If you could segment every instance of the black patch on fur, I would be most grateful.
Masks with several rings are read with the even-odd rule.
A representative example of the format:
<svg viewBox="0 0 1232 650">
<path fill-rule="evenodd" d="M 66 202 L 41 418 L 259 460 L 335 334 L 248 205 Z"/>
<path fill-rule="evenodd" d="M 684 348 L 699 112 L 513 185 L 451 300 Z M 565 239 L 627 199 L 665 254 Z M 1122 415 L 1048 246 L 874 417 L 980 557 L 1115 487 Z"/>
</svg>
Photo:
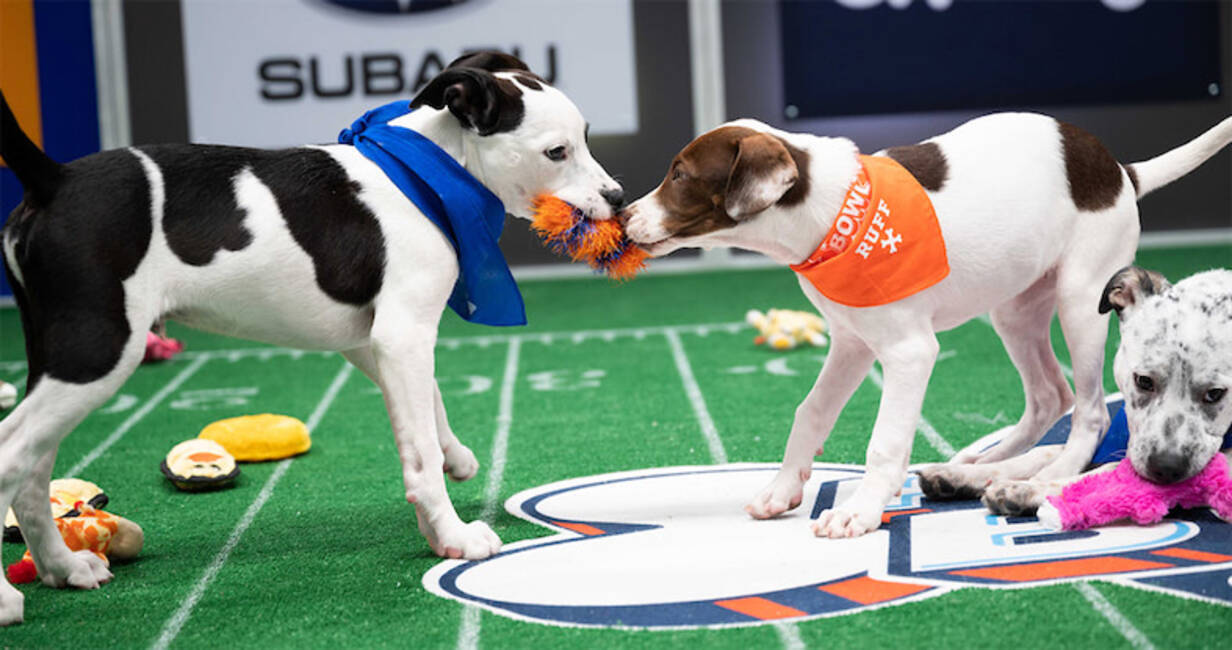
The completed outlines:
<svg viewBox="0 0 1232 650">
<path fill-rule="evenodd" d="M 465 128 L 473 128 L 482 136 L 515 130 L 522 122 L 525 112 L 521 88 L 510 80 L 497 77 L 487 70 L 470 67 L 455 67 L 451 65 L 430 81 L 411 102 L 412 109 L 425 104 L 436 109 L 447 108 Z"/>
<path fill-rule="evenodd" d="M 1071 197 L 1076 207 L 1083 211 L 1097 211 L 1113 206 L 1121 191 L 1123 182 L 1120 165 L 1097 138 L 1076 126 L 1062 122 L 1058 122 Z"/>
<path fill-rule="evenodd" d="M 926 190 L 934 192 L 939 191 L 943 186 L 948 177 L 948 163 L 944 154 L 938 144 L 931 142 L 921 144 L 893 147 L 886 150 L 885 155 L 902 165 Z"/>
<path fill-rule="evenodd" d="M 967 485 L 956 485 L 945 478 L 922 472 L 919 476 L 919 485 L 925 497 L 932 500 L 942 501 L 953 500 L 968 500 L 980 498 L 983 492 Z"/>
<path fill-rule="evenodd" d="M 252 235 L 242 224 L 247 213 L 235 202 L 234 179 L 247 165 L 247 156 L 237 153 L 245 150 L 226 147 L 165 145 L 140 148 L 159 166 L 164 180 L 165 196 L 163 227 L 171 250 L 186 264 L 197 266 L 209 264 L 219 250 L 239 251 L 252 243 Z"/>
<path fill-rule="evenodd" d="M 258 159 L 252 166 L 254 173 L 271 191 L 294 239 L 313 259 L 317 284 L 325 294 L 342 303 L 360 306 L 370 303 L 381 289 L 386 258 L 384 237 L 376 217 L 358 198 L 360 187 L 329 154 L 320 150 L 303 148 L 277 151 L 248 150 Z"/>
<path fill-rule="evenodd" d="M 358 199 L 359 187 L 329 153 L 311 148 L 268 150 L 206 145 L 167 145 L 152 149 L 162 159 L 177 161 L 188 167 L 176 173 L 225 194 L 226 198 L 214 197 L 215 206 L 230 206 L 231 210 L 201 211 L 177 218 L 183 221 L 196 217 L 195 232 L 228 234 L 233 242 L 241 235 L 250 240 L 235 203 L 232 180 L 239 171 L 246 168 L 271 191 L 292 236 L 313 260 L 317 284 L 325 294 L 339 302 L 359 306 L 370 303 L 381 288 L 385 261 L 384 238 L 375 215 Z M 173 219 L 169 204 L 164 223 Z"/>
<path fill-rule="evenodd" d="M 1102 292 L 1098 308 L 1098 313 L 1103 314 L 1115 309 L 1119 317 L 1125 307 L 1135 304 L 1140 299 L 1164 292 L 1171 286 L 1162 274 L 1133 266 L 1127 266 L 1119 270 L 1110 278 Z"/>
<path fill-rule="evenodd" d="M 149 185 L 140 162 L 130 151 L 116 150 L 92 155 L 64 166 L 62 181 L 50 201 L 40 207 L 18 206 L 4 233 L 15 238 L 14 260 L 6 261 L 20 269 L 24 284 L 17 284 L 15 274 L 9 270 L 25 334 L 29 375 L 27 394 L 44 375 L 70 383 L 87 383 L 103 377 L 116 367 L 131 332 L 126 314 L 123 281 L 133 274 L 148 250 L 152 232 Z"/>
<path fill-rule="evenodd" d="M 518 57 L 498 51 L 492 50 L 467 53 L 451 61 L 446 68 L 463 67 L 475 68 L 491 72 L 515 70 L 530 73 L 529 67 Z"/>
<path fill-rule="evenodd" d="M 529 74 L 518 74 L 513 76 L 517 82 L 529 89 L 537 91 L 543 89 L 544 83 L 540 80 Z"/>
</svg>

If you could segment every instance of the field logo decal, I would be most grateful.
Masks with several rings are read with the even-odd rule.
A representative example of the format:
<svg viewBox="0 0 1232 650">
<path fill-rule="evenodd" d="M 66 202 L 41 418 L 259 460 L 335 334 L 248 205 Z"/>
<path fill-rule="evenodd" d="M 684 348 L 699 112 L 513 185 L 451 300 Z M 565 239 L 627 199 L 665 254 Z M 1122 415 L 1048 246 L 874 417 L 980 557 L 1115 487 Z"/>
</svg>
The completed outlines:
<svg viewBox="0 0 1232 650">
<path fill-rule="evenodd" d="M 881 530 L 849 541 L 813 538 L 808 521 L 855 489 L 863 470 L 857 466 L 817 464 L 806 487 L 806 504 L 782 518 L 756 522 L 742 511 L 743 502 L 774 477 L 776 464 L 734 464 L 720 466 L 660 468 L 572 479 L 521 492 L 505 502 L 509 513 L 555 531 L 555 535 L 509 544 L 501 554 L 483 561 L 446 560 L 433 567 L 422 580 L 429 591 L 512 618 L 555 625 L 663 629 L 767 624 L 775 621 L 844 615 L 939 596 L 957 587 L 1020 588 L 1091 578 L 1232 606 L 1232 527 L 1206 510 L 1179 511 L 1155 526 L 1122 525 L 1075 532 L 1045 530 L 1033 517 L 991 516 L 978 501 L 933 502 L 923 497 L 912 474 L 886 513 Z"/>
</svg>

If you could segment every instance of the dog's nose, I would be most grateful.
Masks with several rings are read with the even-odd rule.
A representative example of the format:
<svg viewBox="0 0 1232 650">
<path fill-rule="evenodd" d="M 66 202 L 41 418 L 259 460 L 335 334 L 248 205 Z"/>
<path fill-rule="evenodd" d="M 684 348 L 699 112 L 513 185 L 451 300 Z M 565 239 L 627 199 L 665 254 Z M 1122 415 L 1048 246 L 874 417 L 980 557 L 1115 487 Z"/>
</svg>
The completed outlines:
<svg viewBox="0 0 1232 650">
<path fill-rule="evenodd" d="M 602 190 L 600 193 L 601 197 L 609 204 L 614 212 L 619 211 L 624 204 L 625 200 L 625 195 L 622 187 L 617 187 L 613 189 Z"/>
<path fill-rule="evenodd" d="M 1146 468 L 1149 475 L 1147 478 L 1159 484 L 1169 484 L 1178 482 L 1186 478 L 1189 467 L 1188 459 L 1185 455 L 1171 451 L 1163 451 L 1152 454 L 1147 461 Z"/>
</svg>

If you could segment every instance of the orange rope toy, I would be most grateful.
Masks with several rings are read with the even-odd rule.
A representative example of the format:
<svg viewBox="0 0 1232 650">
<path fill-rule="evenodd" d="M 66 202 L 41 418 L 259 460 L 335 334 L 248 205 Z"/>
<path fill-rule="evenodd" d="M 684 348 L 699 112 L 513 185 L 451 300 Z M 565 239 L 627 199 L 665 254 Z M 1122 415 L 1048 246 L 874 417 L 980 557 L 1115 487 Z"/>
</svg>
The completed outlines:
<svg viewBox="0 0 1232 650">
<path fill-rule="evenodd" d="M 554 252 L 568 255 L 573 261 L 584 261 L 592 268 L 618 280 L 629 280 L 645 267 L 647 253 L 627 238 L 620 224 L 615 220 L 593 220 L 586 218 L 578 208 L 554 196 L 543 194 L 533 200 L 535 210 L 531 226 Z"/>
</svg>

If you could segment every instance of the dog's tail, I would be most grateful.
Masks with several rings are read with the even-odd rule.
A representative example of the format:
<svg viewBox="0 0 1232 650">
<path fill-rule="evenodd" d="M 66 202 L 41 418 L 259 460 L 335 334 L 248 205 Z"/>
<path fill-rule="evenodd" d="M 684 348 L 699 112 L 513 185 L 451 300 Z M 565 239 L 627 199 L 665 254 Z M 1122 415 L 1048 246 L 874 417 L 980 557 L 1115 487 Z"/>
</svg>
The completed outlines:
<svg viewBox="0 0 1232 650">
<path fill-rule="evenodd" d="M 1232 141 L 1232 117 L 1229 117 L 1191 141 L 1172 150 L 1145 161 L 1136 162 L 1125 166 L 1128 173 L 1135 186 L 1138 198 L 1174 181 L 1192 171 Z"/>
<path fill-rule="evenodd" d="M 63 175 L 63 166 L 49 157 L 32 142 L 20 127 L 2 92 L 0 92 L 0 155 L 6 164 L 15 174 L 26 190 L 29 197 L 42 204 L 49 202 L 60 182 Z"/>
</svg>

